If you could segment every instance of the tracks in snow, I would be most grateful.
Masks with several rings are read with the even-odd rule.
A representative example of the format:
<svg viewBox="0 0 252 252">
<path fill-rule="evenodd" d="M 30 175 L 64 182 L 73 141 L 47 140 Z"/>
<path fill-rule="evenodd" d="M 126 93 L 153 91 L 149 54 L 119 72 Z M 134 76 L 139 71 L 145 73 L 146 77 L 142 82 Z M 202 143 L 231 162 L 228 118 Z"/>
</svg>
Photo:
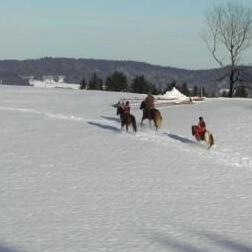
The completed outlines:
<svg viewBox="0 0 252 252">
<path fill-rule="evenodd" d="M 213 160 L 215 162 L 239 168 L 246 168 L 252 170 L 252 159 L 230 149 L 222 151 L 221 146 L 215 145 L 211 150 L 207 150 L 206 146 L 197 143 L 189 138 L 182 136 L 163 131 L 159 131 L 143 129 L 138 124 L 138 129 L 142 129 L 135 134 L 130 134 L 128 135 L 134 137 L 142 141 L 146 141 L 154 143 L 159 145 L 166 146 L 172 146 L 172 148 L 180 149 L 181 151 L 189 153 L 196 154 L 202 157 Z M 22 113 L 27 113 L 36 115 L 51 119 L 58 120 L 63 120 L 79 122 L 85 122 L 92 126 L 97 126 L 104 129 L 111 130 L 115 132 L 120 132 L 120 121 L 117 119 L 119 118 L 102 116 L 103 119 L 92 120 L 70 114 L 53 113 L 49 112 L 43 112 L 35 109 L 14 107 L 0 106 L 0 110 L 6 111 L 10 111 Z"/>
<path fill-rule="evenodd" d="M 1 110 L 18 112 L 25 113 L 33 114 L 42 116 L 42 117 L 59 120 L 63 120 L 78 121 L 86 122 L 90 120 L 88 120 L 82 117 L 75 116 L 70 114 L 52 113 L 48 112 L 44 112 L 34 109 L 24 108 L 6 107 L 1 106 L 0 109 Z"/>
</svg>

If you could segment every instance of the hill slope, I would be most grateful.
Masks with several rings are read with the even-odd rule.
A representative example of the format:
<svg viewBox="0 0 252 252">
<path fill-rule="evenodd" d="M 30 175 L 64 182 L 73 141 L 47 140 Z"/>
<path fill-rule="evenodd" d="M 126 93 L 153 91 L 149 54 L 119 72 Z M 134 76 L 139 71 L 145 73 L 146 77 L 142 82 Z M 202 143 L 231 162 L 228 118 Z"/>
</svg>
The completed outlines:
<svg viewBox="0 0 252 252">
<path fill-rule="evenodd" d="M 118 61 L 104 60 L 82 59 L 60 58 L 41 58 L 43 59 L 18 61 L 16 60 L 4 60 L 0 61 L 0 78 L 4 82 L 2 83 L 23 85 L 28 83 L 24 78 L 31 75 L 37 78 L 42 78 L 43 75 L 63 75 L 66 77 L 66 81 L 74 83 L 80 83 L 80 82 L 84 76 L 88 81 L 93 73 L 97 73 L 101 78 L 105 79 L 107 76 L 115 71 L 120 71 L 125 73 L 130 81 L 137 75 L 143 74 L 150 81 L 160 87 L 165 87 L 167 83 L 169 83 L 175 80 L 179 83 L 187 82 L 190 87 L 195 85 L 200 86 L 204 86 L 209 92 L 226 86 L 226 81 L 219 81 L 224 75 L 224 69 L 196 70 L 189 70 L 167 67 L 158 66 L 145 63 L 130 61 Z M 251 75 L 252 77 L 252 68 L 247 68 Z"/>
</svg>

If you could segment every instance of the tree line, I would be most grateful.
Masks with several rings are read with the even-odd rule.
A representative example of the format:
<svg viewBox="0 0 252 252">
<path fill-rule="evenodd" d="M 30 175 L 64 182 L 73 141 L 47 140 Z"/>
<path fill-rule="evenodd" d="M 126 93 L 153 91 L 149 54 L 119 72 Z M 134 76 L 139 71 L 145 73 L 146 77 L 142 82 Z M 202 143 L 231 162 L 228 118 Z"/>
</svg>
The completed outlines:
<svg viewBox="0 0 252 252">
<path fill-rule="evenodd" d="M 144 75 L 138 75 L 133 79 L 131 83 L 129 83 L 129 82 L 126 75 L 125 74 L 121 72 L 116 71 L 107 77 L 105 81 L 99 77 L 96 73 L 94 73 L 89 81 L 87 81 L 84 77 L 82 80 L 80 84 L 80 89 L 95 90 L 99 90 L 114 91 L 123 92 L 144 93 L 151 93 L 155 95 L 161 93 L 161 89 L 159 89 L 145 78 Z"/>
<path fill-rule="evenodd" d="M 207 91 L 204 87 L 193 86 L 193 88 L 189 88 L 186 82 L 182 83 L 183 84 L 178 84 L 175 80 L 169 83 L 163 88 L 157 87 L 152 83 L 147 80 L 144 75 L 137 75 L 130 83 L 128 80 L 126 75 L 121 72 L 116 71 L 108 76 L 105 81 L 101 78 L 95 73 L 92 76 L 88 82 L 84 77 L 80 84 L 80 89 L 93 90 L 102 90 L 109 91 L 126 92 L 141 93 L 145 94 L 150 93 L 154 95 L 163 94 L 167 91 L 171 91 L 175 87 L 183 94 L 189 97 L 195 96 L 210 97 L 216 97 L 221 96 L 226 97 L 229 95 L 227 91 L 222 91 L 221 93 L 211 92 Z M 236 89 L 234 96 L 239 97 L 247 97 L 248 95 L 245 86 L 241 86 Z"/>
</svg>

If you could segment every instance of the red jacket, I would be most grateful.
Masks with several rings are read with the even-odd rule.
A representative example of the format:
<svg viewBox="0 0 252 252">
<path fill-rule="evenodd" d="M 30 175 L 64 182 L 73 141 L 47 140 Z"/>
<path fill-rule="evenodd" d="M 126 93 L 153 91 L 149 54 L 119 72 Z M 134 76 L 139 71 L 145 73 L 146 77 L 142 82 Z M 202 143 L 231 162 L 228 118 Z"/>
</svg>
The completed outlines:
<svg viewBox="0 0 252 252">
<path fill-rule="evenodd" d="M 124 113 L 130 114 L 130 106 L 125 105 L 123 109 L 124 111 Z"/>
<path fill-rule="evenodd" d="M 198 124 L 198 130 L 201 132 L 205 132 L 206 130 L 206 125 L 204 121 L 200 121 Z"/>
</svg>

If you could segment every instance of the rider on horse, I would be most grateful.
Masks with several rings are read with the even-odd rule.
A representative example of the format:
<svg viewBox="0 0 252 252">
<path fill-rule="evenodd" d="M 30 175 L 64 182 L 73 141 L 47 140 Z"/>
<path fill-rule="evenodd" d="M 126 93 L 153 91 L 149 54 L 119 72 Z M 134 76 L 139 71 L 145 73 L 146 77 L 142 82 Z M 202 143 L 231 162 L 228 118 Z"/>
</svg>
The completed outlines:
<svg viewBox="0 0 252 252">
<path fill-rule="evenodd" d="M 129 101 L 126 101 L 126 104 L 122 106 L 123 113 L 128 114 L 130 114 L 130 106 Z"/>
<path fill-rule="evenodd" d="M 199 119 L 198 125 L 196 125 L 192 126 L 192 135 L 195 135 L 196 139 L 199 140 L 203 140 L 204 138 L 204 137 L 206 130 L 206 124 L 202 116 L 200 116 Z"/>
<path fill-rule="evenodd" d="M 130 106 L 129 101 L 126 101 L 126 103 L 118 103 L 117 111 L 117 115 L 120 115 L 121 123 L 121 131 L 123 128 L 125 124 L 126 126 L 126 130 L 128 131 L 129 124 L 130 126 L 131 124 L 134 131 L 135 132 L 137 132 L 137 128 L 136 121 L 135 117 L 131 114 L 130 113 Z"/>
<path fill-rule="evenodd" d="M 148 94 L 144 101 L 145 103 L 145 107 L 147 115 L 148 118 L 152 117 L 150 115 L 151 108 L 152 109 L 156 108 L 155 107 L 154 102 L 155 98 L 149 93 Z"/>
</svg>

